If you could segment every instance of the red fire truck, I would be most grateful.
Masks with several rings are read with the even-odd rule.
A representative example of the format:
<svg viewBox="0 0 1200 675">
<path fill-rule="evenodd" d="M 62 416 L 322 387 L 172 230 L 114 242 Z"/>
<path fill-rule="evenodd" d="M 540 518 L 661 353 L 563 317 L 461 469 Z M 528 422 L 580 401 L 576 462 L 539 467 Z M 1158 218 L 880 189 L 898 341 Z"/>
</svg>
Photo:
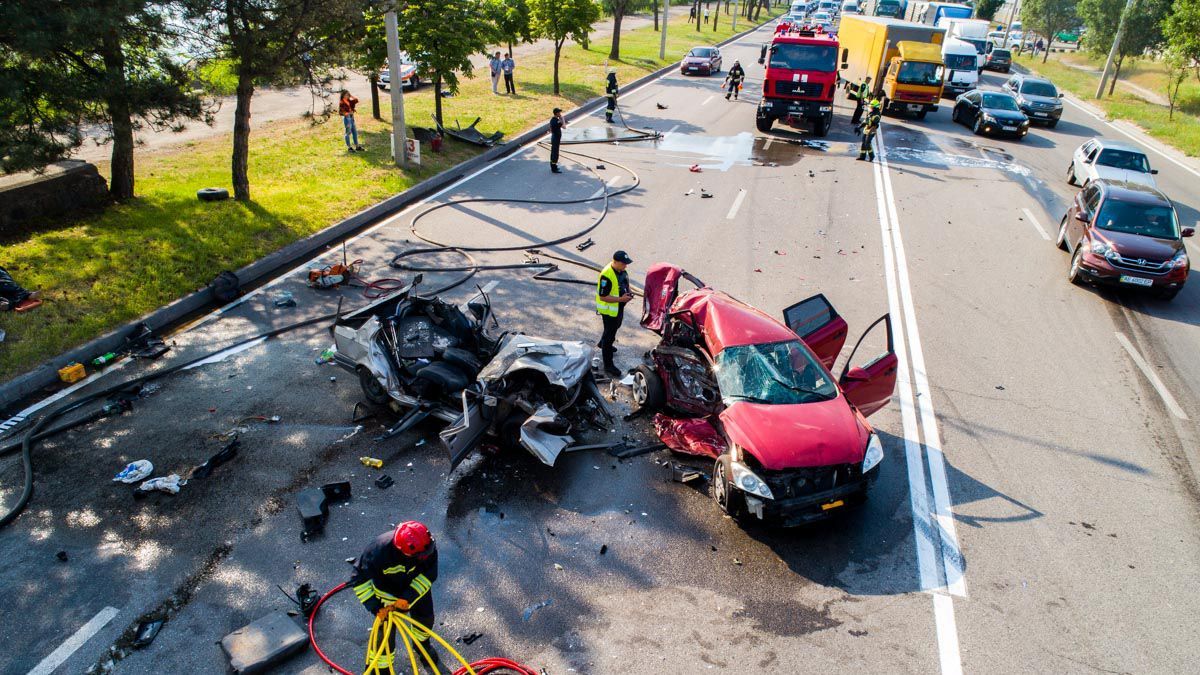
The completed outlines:
<svg viewBox="0 0 1200 675">
<path fill-rule="evenodd" d="M 834 35 L 815 30 L 793 30 L 776 34 L 769 44 L 763 45 L 759 63 L 765 65 L 763 96 L 757 110 L 756 125 L 759 132 L 768 132 L 777 119 L 794 128 L 810 121 L 814 135 L 825 136 L 831 127 L 833 116 L 833 103 L 838 79 L 837 64 L 838 40 Z"/>
</svg>

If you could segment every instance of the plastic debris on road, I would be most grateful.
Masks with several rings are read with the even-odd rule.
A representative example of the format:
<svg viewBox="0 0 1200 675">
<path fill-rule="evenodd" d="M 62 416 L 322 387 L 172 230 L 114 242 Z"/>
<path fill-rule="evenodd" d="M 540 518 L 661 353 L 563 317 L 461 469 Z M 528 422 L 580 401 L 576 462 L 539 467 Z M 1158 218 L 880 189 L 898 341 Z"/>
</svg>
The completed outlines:
<svg viewBox="0 0 1200 675">
<path fill-rule="evenodd" d="M 143 480 L 150 476 L 154 470 L 153 464 L 148 460 L 137 460 L 128 464 L 117 474 L 112 478 L 113 482 L 120 482 L 128 484 L 132 484 Z"/>
<path fill-rule="evenodd" d="M 544 600 L 528 607 L 524 610 L 522 616 L 524 621 L 528 622 L 537 610 L 552 605 L 554 599 L 548 598 Z M 476 611 L 482 611 L 482 607 L 480 609 Z"/>
<path fill-rule="evenodd" d="M 151 479 L 144 482 L 139 486 L 138 490 L 145 492 L 156 491 L 160 491 L 172 494 L 178 494 L 181 487 L 187 483 L 181 480 L 180 476 L 176 474 Z"/>
<path fill-rule="evenodd" d="M 281 308 L 288 307 L 295 307 L 297 304 L 293 295 L 290 291 L 282 291 L 273 298 L 274 305 Z"/>
<path fill-rule="evenodd" d="M 315 360 L 315 364 L 320 365 L 332 362 L 336 353 L 336 349 L 331 346 L 322 351 L 320 355 Z"/>
</svg>

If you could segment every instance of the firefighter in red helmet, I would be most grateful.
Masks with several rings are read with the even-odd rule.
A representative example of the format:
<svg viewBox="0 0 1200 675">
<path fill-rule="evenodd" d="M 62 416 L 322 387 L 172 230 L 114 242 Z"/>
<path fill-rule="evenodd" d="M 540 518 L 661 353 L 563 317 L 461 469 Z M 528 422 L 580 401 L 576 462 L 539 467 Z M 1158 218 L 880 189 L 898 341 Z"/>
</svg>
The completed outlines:
<svg viewBox="0 0 1200 675">
<path fill-rule="evenodd" d="M 399 524 L 394 530 L 380 534 L 353 563 L 354 570 L 350 583 L 358 599 L 368 611 L 382 619 L 393 611 L 403 612 L 430 629 L 435 621 L 432 585 L 438 575 L 438 557 L 435 542 L 427 527 L 418 521 L 407 521 Z M 427 633 L 410 625 L 415 636 L 430 655 L 436 668 L 440 670 L 442 665 Z M 393 664 L 377 664 L 387 668 Z"/>
</svg>

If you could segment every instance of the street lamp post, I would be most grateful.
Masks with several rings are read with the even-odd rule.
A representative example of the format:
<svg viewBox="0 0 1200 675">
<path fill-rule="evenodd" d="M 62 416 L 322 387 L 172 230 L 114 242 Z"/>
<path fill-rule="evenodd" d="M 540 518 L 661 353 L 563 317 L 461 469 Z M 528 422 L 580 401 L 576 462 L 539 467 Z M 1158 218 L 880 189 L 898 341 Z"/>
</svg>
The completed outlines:
<svg viewBox="0 0 1200 675">
<path fill-rule="evenodd" d="M 666 45 L 667 37 L 668 15 L 668 11 L 670 0 L 663 0 L 662 19 L 660 38 L 660 60 L 665 60 Z"/>
<path fill-rule="evenodd" d="M 389 71 L 389 83 L 392 117 L 392 137 L 394 161 L 397 167 L 406 167 L 406 129 L 398 34 L 398 22 L 396 12 L 393 8 L 385 14 L 385 25 Z M 414 72 L 413 78 L 419 75 Z"/>
</svg>

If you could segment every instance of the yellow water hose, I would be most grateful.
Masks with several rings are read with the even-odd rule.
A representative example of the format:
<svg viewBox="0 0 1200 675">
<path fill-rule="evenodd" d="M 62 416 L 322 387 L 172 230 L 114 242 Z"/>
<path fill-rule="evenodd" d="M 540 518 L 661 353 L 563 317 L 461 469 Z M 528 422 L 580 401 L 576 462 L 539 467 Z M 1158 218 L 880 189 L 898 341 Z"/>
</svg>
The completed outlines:
<svg viewBox="0 0 1200 675">
<path fill-rule="evenodd" d="M 460 662 L 463 668 L 458 671 L 470 675 L 476 675 L 476 671 L 466 659 L 438 634 L 406 614 L 398 611 L 391 611 L 382 618 L 377 616 L 371 628 L 365 660 L 366 668 L 363 675 L 396 675 L 394 664 L 393 631 L 403 641 L 413 675 L 419 675 L 417 656 L 418 652 L 436 675 L 442 674 L 433 663 L 433 658 L 425 648 L 423 641 L 417 638 L 417 633 L 423 633 L 433 638 Z"/>
</svg>

